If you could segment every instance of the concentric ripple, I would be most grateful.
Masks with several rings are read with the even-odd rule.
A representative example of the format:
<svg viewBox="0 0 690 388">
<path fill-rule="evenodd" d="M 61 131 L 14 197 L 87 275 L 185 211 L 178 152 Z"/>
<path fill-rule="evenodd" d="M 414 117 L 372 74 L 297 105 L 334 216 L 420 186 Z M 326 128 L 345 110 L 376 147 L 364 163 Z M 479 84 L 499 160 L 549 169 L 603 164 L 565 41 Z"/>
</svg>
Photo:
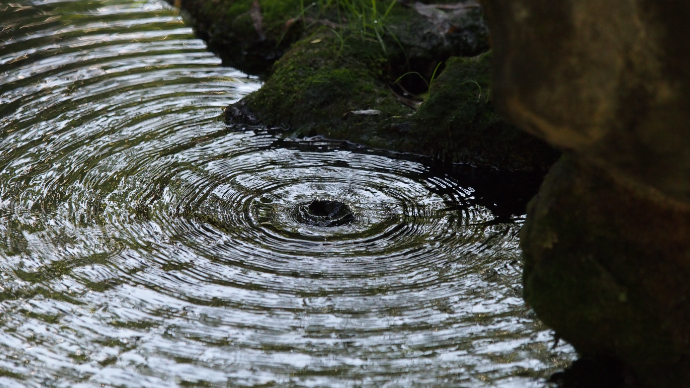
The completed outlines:
<svg viewBox="0 0 690 388">
<path fill-rule="evenodd" d="M 225 126 L 220 109 L 261 86 L 257 80 L 220 64 L 171 8 L 157 1 L 0 0 L 0 387 L 56 387 L 293 386 L 306 387 L 544 387 L 544 378 L 568 363 L 574 352 L 565 344 L 552 349 L 552 336 L 522 303 L 519 286 L 520 262 L 517 235 L 523 216 L 497 215 L 498 203 L 468 175 L 438 171 L 422 162 L 320 139 L 280 140 L 268 131 Z"/>
</svg>

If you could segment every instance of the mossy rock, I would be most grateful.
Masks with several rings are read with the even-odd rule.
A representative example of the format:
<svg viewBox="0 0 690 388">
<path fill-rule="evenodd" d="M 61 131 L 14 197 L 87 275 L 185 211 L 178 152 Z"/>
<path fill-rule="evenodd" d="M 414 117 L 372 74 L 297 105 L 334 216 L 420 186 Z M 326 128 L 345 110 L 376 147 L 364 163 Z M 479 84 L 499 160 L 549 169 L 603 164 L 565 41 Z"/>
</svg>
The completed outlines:
<svg viewBox="0 0 690 388">
<path fill-rule="evenodd" d="M 430 155 L 449 161 L 492 166 L 504 170 L 524 171 L 535 170 L 545 170 L 555 162 L 559 153 L 542 141 L 527 134 L 502 119 L 496 112 L 489 95 L 489 71 L 491 54 L 487 53 L 473 58 L 451 58 L 446 64 L 446 69 L 432 84 L 428 98 L 423 104 L 413 119 L 413 129 L 409 135 L 409 142 L 403 148 Z"/>
<path fill-rule="evenodd" d="M 383 80 L 388 63 L 376 42 L 354 40 L 355 45 L 327 30 L 321 30 L 311 36 L 296 43 L 288 53 L 275 64 L 272 75 L 260 90 L 249 95 L 226 110 L 226 117 L 229 123 L 261 124 L 276 128 L 282 128 L 284 136 L 298 137 L 318 135 L 351 141 L 379 148 L 416 153 L 452 162 L 494 167 L 506 171 L 545 171 L 557 158 L 559 153 L 540 140 L 524 133 L 503 121 L 496 112 L 489 98 L 489 53 L 471 58 L 453 58 L 447 62 L 446 69 L 433 84 L 428 97 L 416 114 L 413 109 L 401 103 L 400 99 Z"/>
<path fill-rule="evenodd" d="M 404 77 L 401 82 L 409 89 L 425 84 L 439 64 L 452 55 L 477 55 L 488 48 L 487 30 L 478 3 L 457 3 L 445 8 L 421 3 L 377 1 L 379 9 L 394 3 L 386 19 L 386 25 L 378 30 L 377 39 L 372 37 L 372 25 L 356 28 L 333 8 L 303 7 L 298 0 L 181 0 L 179 4 L 192 15 L 197 30 L 228 64 L 250 72 L 268 76 L 263 87 L 227 109 L 226 116 L 230 122 L 242 122 L 284 128 L 283 136 L 307 136 L 318 135 L 360 143 L 374 147 L 417 153 L 452 161 L 519 171 L 545 170 L 557 157 L 557 153 L 539 141 L 521 133 L 498 118 L 488 98 L 488 54 L 472 59 L 455 58 L 446 62 L 446 69 L 434 84 L 428 99 L 416 115 L 396 81 L 402 72 L 411 71 L 418 75 Z"/>
<path fill-rule="evenodd" d="M 612 173 L 603 165 L 582 158 L 575 154 L 565 156 L 555 164 L 547 176 L 538 194 L 529 205 L 527 220 L 521 232 L 520 241 L 525 256 L 524 279 L 524 298 L 544 322 L 575 347 L 582 357 L 619 359 L 641 387 L 688 387 L 690 376 L 690 311 L 687 307 L 690 288 L 690 206 L 626 178 L 623 174 Z"/>
<path fill-rule="evenodd" d="M 301 13 L 300 0 L 262 0 L 258 3 L 261 22 L 257 24 L 254 0 L 167 0 L 181 8 L 191 21 L 197 34 L 208 43 L 210 49 L 221 57 L 225 64 L 232 66 L 250 74 L 265 74 L 273 63 L 284 54 L 295 41 L 302 37 L 303 23 L 288 23 L 291 19 L 299 17 Z"/>
<path fill-rule="evenodd" d="M 392 14 L 389 24 L 389 31 L 394 40 L 390 46 L 394 49 L 400 46 L 403 51 L 397 59 L 398 63 L 406 63 L 413 70 L 430 77 L 439 63 L 453 56 L 469 57 L 478 55 L 489 50 L 489 32 L 483 16 L 483 12 L 479 5 L 471 2 L 460 2 L 456 1 L 432 2 L 435 4 L 423 4 L 431 2 L 414 2 L 406 9 L 407 13 Z M 450 9 L 437 8 L 449 5 Z M 451 8 L 460 5 L 465 5 L 465 7 Z"/>
<path fill-rule="evenodd" d="M 399 103 L 386 85 L 379 80 L 385 61 L 380 54 L 376 43 L 368 42 L 354 46 L 341 44 L 340 39 L 330 31 L 321 30 L 294 45 L 289 53 L 278 61 L 271 76 L 260 90 L 247 96 L 243 100 L 226 110 L 227 118 L 233 122 L 243 121 L 252 124 L 261 124 L 285 129 L 285 136 L 302 136 L 321 135 L 333 138 L 349 140 L 383 148 L 394 148 L 400 139 L 393 129 L 414 111 Z"/>
<path fill-rule="evenodd" d="M 375 41 L 382 53 L 388 60 L 392 80 L 406 71 L 412 70 L 430 77 L 436 65 L 452 55 L 475 55 L 488 50 L 488 31 L 478 4 L 473 3 L 465 10 L 441 10 L 416 2 L 395 2 L 387 15 L 375 27 L 373 19 L 364 21 L 338 6 L 339 2 L 302 2 L 298 0 L 167 0 L 180 8 L 191 22 L 197 34 L 209 44 L 209 48 L 223 59 L 225 64 L 239 69 L 250 74 L 268 75 L 272 64 L 291 48 L 292 44 L 325 26 L 338 32 L 341 36 L 360 34 L 366 40 Z M 365 9 L 376 3 L 378 12 L 383 13 L 392 3 L 388 0 L 377 0 L 373 3 L 353 1 L 363 14 L 372 15 L 372 9 Z M 442 1 L 444 7 L 452 1 Z"/>
</svg>

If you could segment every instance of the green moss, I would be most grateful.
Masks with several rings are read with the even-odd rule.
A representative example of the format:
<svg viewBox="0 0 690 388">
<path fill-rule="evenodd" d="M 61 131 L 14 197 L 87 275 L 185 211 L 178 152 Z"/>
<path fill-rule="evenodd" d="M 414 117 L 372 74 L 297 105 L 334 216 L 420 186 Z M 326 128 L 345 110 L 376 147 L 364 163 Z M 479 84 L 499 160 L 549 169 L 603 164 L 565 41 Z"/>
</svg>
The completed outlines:
<svg viewBox="0 0 690 388">
<path fill-rule="evenodd" d="M 496 112 L 489 95 L 489 71 L 491 54 L 487 53 L 473 58 L 454 57 L 447 61 L 445 70 L 431 86 L 429 96 L 413 119 L 413 129 L 405 148 L 414 151 L 436 156 L 454 162 L 488 165 L 507 170 L 521 170 L 546 169 L 558 158 L 558 153 L 543 142 L 524 133 L 515 127 L 505 122 Z"/>
<path fill-rule="evenodd" d="M 192 22 L 198 35 L 208 43 L 210 49 L 218 54 L 226 64 L 252 74 L 264 74 L 274 61 L 280 57 L 301 35 L 302 27 L 300 23 L 288 24 L 289 20 L 301 15 L 301 4 L 299 0 L 263 0 L 259 2 L 261 11 L 262 23 L 259 31 L 256 27 L 251 12 L 253 0 L 220 0 L 216 1 L 196 0 L 182 0 L 180 4 L 186 15 Z"/>
<path fill-rule="evenodd" d="M 475 55 L 488 49 L 487 32 L 480 8 L 474 8 L 443 22 L 422 15 L 412 7 L 391 1 L 375 1 L 376 14 L 371 2 L 360 0 L 323 0 L 313 3 L 296 0 L 261 0 L 260 4 L 262 21 L 258 30 L 252 8 L 253 0 L 182 0 L 182 5 L 195 19 L 197 30 L 229 65 L 251 73 L 269 75 L 263 88 L 226 110 L 226 117 L 233 123 L 261 124 L 285 129 L 284 136 L 308 136 L 317 135 L 353 141 L 375 147 L 419 153 L 450 161 L 493 166 L 506 170 L 544 170 L 553 163 L 558 154 L 542 142 L 524 134 L 500 119 L 489 99 L 489 54 L 470 59 L 454 58 L 446 62 L 446 69 L 436 81 L 418 113 L 400 102 L 404 91 L 395 81 L 401 74 L 412 71 L 419 76 L 403 78 L 403 87 L 415 93 L 423 91 L 437 65 L 452 55 Z M 379 114 L 358 114 L 362 111 L 377 111 Z"/>
<path fill-rule="evenodd" d="M 294 45 L 291 51 L 277 62 L 271 77 L 260 90 L 246 97 L 242 105 L 254 113 L 259 121 L 270 126 L 290 129 L 290 135 L 298 136 L 319 134 L 335 138 L 340 138 L 387 147 L 397 137 L 386 131 L 396 119 L 411 114 L 412 110 L 400 104 L 379 77 L 386 62 L 375 42 L 360 42 L 356 45 L 343 44 L 337 35 L 329 31 L 322 30 Z M 381 114 L 373 115 L 356 115 L 352 111 L 377 110 Z"/>
<path fill-rule="evenodd" d="M 378 1 L 377 8 L 380 13 L 375 17 L 371 11 L 371 2 L 359 0 L 353 1 L 330 1 L 308 2 L 297 0 L 261 0 L 259 4 L 261 19 L 259 30 L 252 15 L 253 0 L 182 0 L 180 5 L 192 22 L 198 34 L 209 43 L 209 48 L 220 56 L 225 63 L 248 73 L 266 75 L 271 65 L 287 51 L 291 45 L 320 27 L 327 26 L 342 36 L 352 33 L 359 34 L 361 39 L 374 41 L 385 52 L 387 47 L 395 47 L 395 39 L 386 30 L 383 14 L 390 4 L 395 4 L 394 12 L 398 18 L 402 15 L 409 18 L 413 11 L 388 1 Z"/>
<path fill-rule="evenodd" d="M 558 158 L 558 153 L 543 142 L 524 133 L 503 121 L 496 112 L 489 95 L 489 71 L 490 53 L 471 58 L 451 58 L 446 64 L 446 69 L 432 85 L 428 98 L 417 113 L 400 102 L 384 80 L 390 76 L 389 61 L 376 42 L 362 41 L 353 33 L 344 37 L 327 30 L 320 30 L 295 44 L 289 52 L 275 64 L 272 75 L 260 90 L 250 95 L 227 111 L 228 119 L 234 122 L 248 118 L 250 122 L 286 129 L 285 136 L 304 136 L 321 135 L 337 139 L 345 139 L 375 147 L 412 152 L 440 158 L 449 161 L 491 166 L 505 170 L 524 171 L 545 170 Z M 375 115 L 359 115 L 352 112 L 374 110 L 381 112 Z"/>
</svg>

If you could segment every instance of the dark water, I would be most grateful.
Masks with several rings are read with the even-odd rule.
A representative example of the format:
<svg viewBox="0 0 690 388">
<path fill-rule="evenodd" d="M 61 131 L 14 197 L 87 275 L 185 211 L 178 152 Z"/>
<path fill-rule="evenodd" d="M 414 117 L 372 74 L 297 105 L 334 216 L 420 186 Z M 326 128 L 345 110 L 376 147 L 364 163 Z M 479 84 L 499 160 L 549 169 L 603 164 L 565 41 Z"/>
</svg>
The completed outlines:
<svg viewBox="0 0 690 388">
<path fill-rule="evenodd" d="M 459 175 L 440 173 L 424 163 L 326 141 L 279 141 L 272 133 L 228 127 L 220 119 L 221 108 L 260 86 L 259 82 L 221 64 L 173 11 L 161 2 L 101 1 L 28 1 L 12 3 L 1 1 L 0 10 L 0 387 L 160 387 L 193 386 L 396 387 L 537 387 L 574 357 L 572 348 L 564 344 L 552 349 L 552 334 L 525 308 L 519 294 L 520 254 L 516 238 L 523 216 L 496 218 L 498 209 L 481 189 Z M 320 218 L 336 212 L 343 221 L 332 223 L 305 222 L 310 205 Z"/>
</svg>

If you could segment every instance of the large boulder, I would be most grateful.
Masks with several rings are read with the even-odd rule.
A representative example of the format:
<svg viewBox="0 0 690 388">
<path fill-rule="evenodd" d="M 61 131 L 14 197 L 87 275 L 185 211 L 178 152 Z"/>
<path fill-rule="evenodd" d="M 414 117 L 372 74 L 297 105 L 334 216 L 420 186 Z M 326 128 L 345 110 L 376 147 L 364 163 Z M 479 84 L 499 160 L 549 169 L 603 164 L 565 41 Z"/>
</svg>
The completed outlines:
<svg viewBox="0 0 690 388">
<path fill-rule="evenodd" d="M 549 0 L 483 0 L 490 26 L 494 53 L 493 84 L 493 97 L 500 110 L 521 128 L 560 148 L 573 151 L 584 158 L 594 159 L 637 181 L 647 184 L 676 199 L 690 201 L 690 98 L 690 52 L 688 41 L 690 34 L 690 1 L 630 0 L 568 0 L 556 2 Z"/>
<path fill-rule="evenodd" d="M 631 376 L 640 384 L 661 387 L 690 387 L 690 253 L 690 206 L 683 202 L 672 199 L 647 185 L 643 185 L 611 173 L 605 166 L 592 164 L 570 155 L 557 162 L 547 176 L 538 194 L 529 205 L 527 222 L 521 232 L 521 243 L 526 259 L 524 271 L 524 298 L 546 324 L 554 328 L 561 337 L 567 340 L 585 357 L 623 360 Z"/>
<path fill-rule="evenodd" d="M 491 31 L 494 55 L 492 96 L 500 111 L 520 128 L 565 151 L 567 156 L 557 163 L 531 205 L 521 242 L 525 255 L 525 298 L 543 320 L 586 357 L 618 358 L 638 385 L 662 387 L 690 387 L 690 212 L 690 96 L 689 3 L 648 0 L 613 0 L 604 2 L 592 0 L 483 0 Z"/>
</svg>

